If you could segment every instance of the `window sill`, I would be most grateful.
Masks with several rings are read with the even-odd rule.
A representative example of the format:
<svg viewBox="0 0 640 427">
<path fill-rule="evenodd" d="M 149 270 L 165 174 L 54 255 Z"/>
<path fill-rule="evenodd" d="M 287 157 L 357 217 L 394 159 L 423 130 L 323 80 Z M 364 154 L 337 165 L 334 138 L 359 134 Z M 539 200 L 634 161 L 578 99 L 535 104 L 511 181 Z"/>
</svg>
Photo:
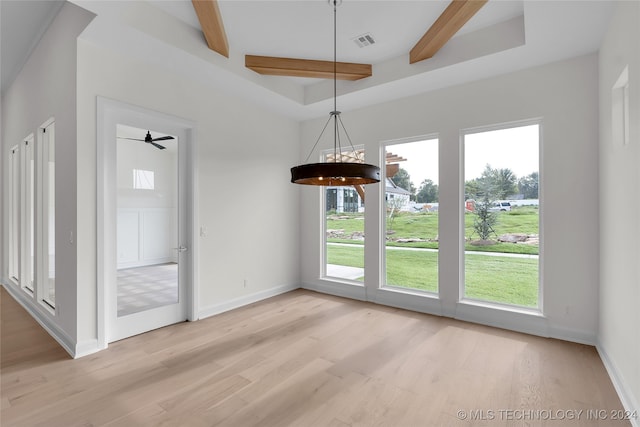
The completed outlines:
<svg viewBox="0 0 640 427">
<path fill-rule="evenodd" d="M 518 314 L 531 316 L 535 317 L 546 318 L 543 312 L 538 308 L 530 308 L 492 302 L 469 299 L 462 299 L 459 301 L 459 305 L 476 307 L 489 309 Z"/>
<path fill-rule="evenodd" d="M 324 281 L 346 285 L 349 285 L 359 287 L 365 287 L 364 282 L 347 279 L 338 277 L 327 276 L 323 276 L 318 280 Z"/>
<path fill-rule="evenodd" d="M 380 286 L 379 290 L 388 292 L 397 293 L 414 296 L 427 298 L 435 300 L 440 300 L 438 293 L 431 292 L 427 291 L 423 291 L 416 289 L 398 287 L 390 285 Z"/>
</svg>

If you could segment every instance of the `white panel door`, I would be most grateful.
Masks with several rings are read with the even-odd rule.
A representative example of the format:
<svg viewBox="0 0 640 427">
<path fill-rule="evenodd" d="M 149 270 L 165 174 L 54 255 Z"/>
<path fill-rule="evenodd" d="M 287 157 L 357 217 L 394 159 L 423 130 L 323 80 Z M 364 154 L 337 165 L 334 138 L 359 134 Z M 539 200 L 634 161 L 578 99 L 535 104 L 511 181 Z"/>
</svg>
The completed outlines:
<svg viewBox="0 0 640 427">
<path fill-rule="evenodd" d="M 184 262 L 189 254 L 185 243 L 187 211 L 184 162 L 185 150 L 181 145 L 179 132 L 173 135 L 157 130 L 143 129 L 119 123 L 116 127 L 115 164 L 112 177 L 117 184 L 115 189 L 117 242 L 116 246 L 117 258 L 108 288 L 110 293 L 108 340 L 110 342 L 186 320 L 186 300 L 187 276 Z M 144 142 L 148 131 L 154 142 Z"/>
</svg>

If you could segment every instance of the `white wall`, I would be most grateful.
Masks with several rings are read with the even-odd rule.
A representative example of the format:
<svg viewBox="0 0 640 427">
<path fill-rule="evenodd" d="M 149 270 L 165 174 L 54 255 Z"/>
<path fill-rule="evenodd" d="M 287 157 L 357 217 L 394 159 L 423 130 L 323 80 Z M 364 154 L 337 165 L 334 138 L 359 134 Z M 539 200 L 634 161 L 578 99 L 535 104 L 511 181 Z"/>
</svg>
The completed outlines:
<svg viewBox="0 0 640 427">
<path fill-rule="evenodd" d="M 56 190 L 56 238 L 56 316 L 51 316 L 30 298 L 22 298 L 23 303 L 29 304 L 30 309 L 50 321 L 52 326 L 68 347 L 76 338 L 76 247 L 75 243 L 76 227 L 76 173 L 75 169 L 76 123 L 76 38 L 94 15 L 74 5 L 65 4 L 2 99 L 2 149 L 3 153 L 10 147 L 18 143 L 30 133 L 35 133 L 41 124 L 51 117 L 55 117 L 56 137 L 56 174 L 55 178 Z M 6 258 L 2 264 L 2 282 L 7 283 Z M 3 162 L 3 186 L 7 181 L 7 167 Z M 3 239 L 5 259 L 7 252 L 6 243 Z M 3 202 L 8 192 L 3 188 Z"/>
<path fill-rule="evenodd" d="M 204 83 L 191 80 L 167 70 L 115 52 L 80 38 L 78 48 L 78 141 L 78 209 L 82 209 L 84 215 L 78 216 L 79 261 L 78 266 L 79 298 L 86 303 L 79 310 L 79 340 L 91 340 L 96 335 L 96 194 L 96 96 L 102 96 L 186 119 L 196 123 L 195 143 L 197 152 L 199 226 L 206 228 L 206 237 L 199 237 L 199 315 L 208 315 L 283 289 L 296 288 L 299 282 L 299 189 L 289 182 L 289 169 L 298 159 L 299 124 L 294 121 L 269 112 L 239 98 L 231 96 Z M 172 57 L 173 51 L 156 45 L 153 52 L 169 64 L 180 59 Z"/>
<path fill-rule="evenodd" d="M 319 280 L 321 240 L 319 194 L 316 188 L 302 188 L 302 278 L 306 287 L 504 327 L 594 344 L 598 327 L 598 160 L 598 81 L 597 56 L 594 54 L 501 76 L 344 113 L 343 120 L 355 144 L 365 144 L 367 162 L 379 164 L 380 141 L 438 133 L 440 141 L 440 272 L 441 300 L 394 294 L 378 290 L 380 279 L 379 258 L 380 248 L 379 207 L 374 205 L 379 185 L 367 186 L 365 272 L 366 290 Z M 544 318 L 486 310 L 459 304 L 457 288 L 461 258 L 459 217 L 462 197 L 461 193 L 460 130 L 533 118 L 542 118 L 542 150 L 541 163 L 543 228 L 541 248 L 543 255 Z M 302 134 L 304 156 L 308 153 L 326 118 L 304 122 Z"/>
<path fill-rule="evenodd" d="M 640 410 L 640 273 L 639 269 L 640 249 L 638 245 L 640 201 L 640 176 L 638 172 L 640 159 L 640 2 L 619 2 L 600 52 L 599 60 L 600 84 L 600 230 L 601 237 L 600 268 L 600 297 L 599 350 L 628 410 Z M 612 89 L 625 66 L 629 66 L 630 112 L 630 142 L 625 146 L 621 141 L 613 138 L 612 119 Z"/>
</svg>

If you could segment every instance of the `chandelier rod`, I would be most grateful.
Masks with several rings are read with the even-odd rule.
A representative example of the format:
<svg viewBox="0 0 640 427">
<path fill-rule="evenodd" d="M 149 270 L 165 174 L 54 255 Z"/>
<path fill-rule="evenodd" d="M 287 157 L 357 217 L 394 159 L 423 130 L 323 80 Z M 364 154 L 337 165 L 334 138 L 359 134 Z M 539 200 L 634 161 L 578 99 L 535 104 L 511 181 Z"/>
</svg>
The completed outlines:
<svg viewBox="0 0 640 427">
<path fill-rule="evenodd" d="M 338 120 L 337 120 L 339 113 L 337 110 L 337 0 L 332 0 L 333 6 L 333 28 L 333 37 L 334 41 L 333 52 L 333 72 L 334 106 L 332 114 L 334 121 L 334 162 L 338 162 L 338 154 L 340 157 L 340 162 L 342 162 L 342 152 L 341 147 L 339 144 L 339 135 Z"/>
</svg>

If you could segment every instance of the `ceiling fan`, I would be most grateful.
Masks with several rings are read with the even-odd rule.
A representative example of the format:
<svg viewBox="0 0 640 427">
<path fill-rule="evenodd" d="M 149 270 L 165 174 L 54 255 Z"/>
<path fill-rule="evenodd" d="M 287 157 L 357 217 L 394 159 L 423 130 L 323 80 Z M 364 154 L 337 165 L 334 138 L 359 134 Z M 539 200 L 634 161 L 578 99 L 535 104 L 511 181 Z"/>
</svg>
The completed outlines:
<svg viewBox="0 0 640 427">
<path fill-rule="evenodd" d="M 140 141 L 151 144 L 157 148 L 160 149 L 165 149 L 166 147 L 162 145 L 156 143 L 155 141 L 159 141 L 175 139 L 173 136 L 165 136 L 156 138 L 152 138 L 150 133 L 148 130 L 147 134 L 144 139 L 129 138 L 123 137 L 118 137 L 121 139 L 125 139 L 129 140 Z"/>
</svg>

